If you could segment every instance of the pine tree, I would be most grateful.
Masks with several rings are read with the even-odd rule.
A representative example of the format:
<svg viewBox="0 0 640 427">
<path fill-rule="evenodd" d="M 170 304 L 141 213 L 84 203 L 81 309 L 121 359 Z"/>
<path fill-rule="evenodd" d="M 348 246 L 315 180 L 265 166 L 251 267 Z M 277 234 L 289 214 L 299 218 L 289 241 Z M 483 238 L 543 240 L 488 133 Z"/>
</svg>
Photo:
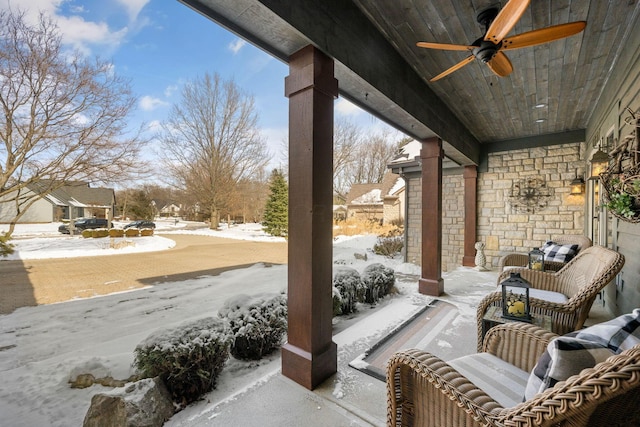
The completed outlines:
<svg viewBox="0 0 640 427">
<path fill-rule="evenodd" d="M 272 173 L 270 177 L 270 183 L 269 187 L 270 191 L 269 197 L 266 203 L 262 224 L 265 232 L 271 235 L 287 237 L 288 231 L 288 187 L 282 172 L 276 169 Z"/>
</svg>

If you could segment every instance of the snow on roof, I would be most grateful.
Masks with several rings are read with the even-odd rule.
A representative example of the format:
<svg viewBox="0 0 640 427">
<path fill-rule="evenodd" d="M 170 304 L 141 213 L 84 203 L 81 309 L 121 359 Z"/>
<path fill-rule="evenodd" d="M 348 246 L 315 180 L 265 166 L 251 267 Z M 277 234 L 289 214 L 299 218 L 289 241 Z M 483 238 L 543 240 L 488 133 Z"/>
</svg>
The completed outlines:
<svg viewBox="0 0 640 427">
<path fill-rule="evenodd" d="M 353 200 L 350 204 L 361 204 L 359 205 L 382 203 L 381 194 L 382 193 L 380 189 L 374 189 Z"/>
<path fill-rule="evenodd" d="M 400 163 L 413 160 L 420 155 L 420 153 L 422 146 L 421 142 L 414 140 L 408 143 L 401 148 L 399 154 L 389 163 Z"/>
<path fill-rule="evenodd" d="M 394 195 L 398 192 L 405 187 L 405 182 L 403 178 L 398 177 L 396 181 L 389 191 L 388 190 L 388 195 Z"/>
</svg>

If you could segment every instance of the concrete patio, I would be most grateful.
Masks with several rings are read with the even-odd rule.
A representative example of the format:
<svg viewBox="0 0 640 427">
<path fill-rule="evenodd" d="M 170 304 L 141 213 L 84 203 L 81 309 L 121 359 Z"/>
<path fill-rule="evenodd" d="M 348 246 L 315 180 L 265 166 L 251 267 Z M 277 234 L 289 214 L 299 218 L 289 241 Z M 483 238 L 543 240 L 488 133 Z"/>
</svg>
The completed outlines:
<svg viewBox="0 0 640 427">
<path fill-rule="evenodd" d="M 415 312 L 407 308 L 407 301 L 415 306 L 415 311 L 435 298 L 417 294 L 417 277 L 401 276 L 398 280 L 400 293 L 382 303 L 375 309 L 353 319 L 337 323 L 334 329 L 334 340 L 338 345 L 338 372 L 313 391 L 309 391 L 281 374 L 279 358 L 260 368 L 265 372 L 262 378 L 233 395 L 224 397 L 218 402 L 213 401 L 216 397 L 215 391 L 209 394 L 211 405 L 197 414 L 191 413 L 187 410 L 177 414 L 165 425 L 170 426 L 240 426 L 245 427 L 296 426 L 386 426 L 386 387 L 384 383 L 349 366 L 349 362 L 365 351 L 393 327 L 381 319 L 390 319 L 389 313 L 401 311 L 400 317 L 407 319 Z M 475 307 L 481 297 L 495 288 L 498 271 L 479 272 L 472 268 L 461 267 L 454 271 L 443 274 L 446 293 L 438 298 L 457 306 L 458 312 L 448 328 L 428 345 L 427 350 L 446 361 L 476 351 Z M 592 308 L 588 325 L 608 320 L 609 316 L 598 297 Z"/>
</svg>

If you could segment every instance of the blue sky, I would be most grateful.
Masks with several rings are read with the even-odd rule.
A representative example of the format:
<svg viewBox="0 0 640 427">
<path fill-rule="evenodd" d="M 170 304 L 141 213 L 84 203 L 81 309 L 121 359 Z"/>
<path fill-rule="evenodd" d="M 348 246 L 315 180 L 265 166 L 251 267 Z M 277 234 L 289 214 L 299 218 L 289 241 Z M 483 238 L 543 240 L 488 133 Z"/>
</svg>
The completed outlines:
<svg viewBox="0 0 640 427">
<path fill-rule="evenodd" d="M 130 80 L 138 102 L 133 122 L 145 122 L 152 128 L 165 118 L 172 104 L 179 102 L 181 87 L 185 82 L 207 73 L 217 73 L 226 79 L 232 79 L 247 93 L 254 96 L 262 132 L 274 157 L 272 164 L 276 164 L 287 136 L 288 101 L 284 96 L 284 78 L 288 73 L 288 66 L 240 39 L 225 29 L 175 0 L 0 0 L 0 8 L 19 8 L 27 11 L 29 18 L 35 21 L 38 11 L 46 12 L 58 22 L 65 45 L 76 48 L 88 56 L 98 56 L 113 63 L 117 73 Z M 336 103 L 336 117 L 348 116 L 367 129 L 385 127 L 371 116 L 344 100 L 340 99 Z"/>
</svg>

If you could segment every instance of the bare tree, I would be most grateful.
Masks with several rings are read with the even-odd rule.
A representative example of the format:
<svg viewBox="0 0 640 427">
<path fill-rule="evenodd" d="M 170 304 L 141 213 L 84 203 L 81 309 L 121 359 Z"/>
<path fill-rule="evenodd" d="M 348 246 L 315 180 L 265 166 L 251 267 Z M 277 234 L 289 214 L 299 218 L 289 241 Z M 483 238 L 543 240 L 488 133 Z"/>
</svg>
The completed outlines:
<svg viewBox="0 0 640 427">
<path fill-rule="evenodd" d="M 138 156 L 139 151 L 144 143 L 139 132 L 131 134 L 128 128 L 128 116 L 135 102 L 128 82 L 117 76 L 110 63 L 95 59 L 86 59 L 77 52 L 63 51 L 58 27 L 42 13 L 35 26 L 27 25 L 23 12 L 1 11 L 0 17 L 0 201 L 12 217 L 6 237 L 10 237 L 18 220 L 32 204 L 45 195 L 70 181 L 115 182 L 126 179 L 143 165 Z"/>
<path fill-rule="evenodd" d="M 367 134 L 355 123 L 344 119 L 335 121 L 334 128 L 334 195 L 339 199 L 345 200 L 348 192 L 353 184 L 360 183 L 380 183 L 387 169 L 387 165 L 396 152 L 399 145 L 395 140 L 396 135 L 389 131 L 383 131 Z"/>
<path fill-rule="evenodd" d="M 160 138 L 165 168 L 180 186 L 193 195 L 202 207 L 206 207 L 211 215 L 211 228 L 218 228 L 221 211 L 229 208 L 236 192 L 238 183 L 260 173 L 268 161 L 268 152 L 264 141 L 259 132 L 253 98 L 241 92 L 233 81 L 223 81 L 218 74 L 206 75 L 186 84 L 183 89 L 180 103 L 173 106 L 167 121 L 163 123 Z"/>
</svg>

